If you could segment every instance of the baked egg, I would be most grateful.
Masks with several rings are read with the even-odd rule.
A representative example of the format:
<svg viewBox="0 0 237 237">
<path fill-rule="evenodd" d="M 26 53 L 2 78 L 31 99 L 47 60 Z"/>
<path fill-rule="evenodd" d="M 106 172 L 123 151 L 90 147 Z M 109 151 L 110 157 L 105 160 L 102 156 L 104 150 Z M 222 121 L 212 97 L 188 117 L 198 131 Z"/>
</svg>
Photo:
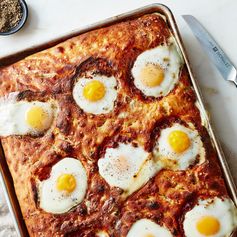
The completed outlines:
<svg viewBox="0 0 237 237">
<path fill-rule="evenodd" d="M 32 135 L 36 136 L 41 134 L 47 131 L 51 126 L 53 122 L 57 112 L 57 107 L 54 101 L 41 102 L 39 101 L 24 101 L 26 100 L 18 101 L 16 100 L 18 93 L 10 93 L 7 97 L 1 98 L 0 103 L 0 136 L 21 135 Z"/>
<path fill-rule="evenodd" d="M 148 219 L 140 219 L 133 224 L 127 235 L 127 237 L 171 237 L 173 236 L 169 230 L 167 228 L 163 227 Z"/>
<path fill-rule="evenodd" d="M 154 48 L 145 51 L 138 56 L 135 61 L 131 71 L 134 79 L 134 84 L 144 95 L 149 96 L 158 97 L 167 95 L 174 87 L 178 80 L 179 79 L 180 69 L 183 64 L 183 60 L 182 57 L 178 51 L 176 43 L 172 36 L 165 45 L 160 45 Z"/>
<path fill-rule="evenodd" d="M 146 152 L 143 148 L 139 146 L 135 147 L 131 144 L 118 143 L 118 146 L 114 148 L 107 148 L 103 157 L 98 160 L 99 173 L 106 181 L 110 186 L 114 187 L 118 187 L 124 191 L 123 195 L 127 196 L 139 189 L 152 177 L 161 169 L 153 160 L 153 158 L 150 153 Z"/>
<path fill-rule="evenodd" d="M 108 233 L 106 231 L 102 230 L 100 231 L 99 231 L 96 233 L 96 237 L 109 237 Z"/>
<path fill-rule="evenodd" d="M 161 163 L 163 163 L 164 167 L 170 168 L 176 170 L 183 170 L 187 169 L 191 165 L 195 163 L 200 163 L 204 162 L 205 158 L 205 150 L 202 143 L 201 138 L 197 130 L 190 124 L 190 128 L 184 126 L 178 123 L 174 123 L 171 127 L 168 127 L 162 130 L 153 150 L 153 155 L 159 159 Z"/>
<path fill-rule="evenodd" d="M 115 101 L 117 97 L 117 81 L 115 77 L 111 76 L 109 77 L 101 75 L 93 75 L 89 78 L 83 77 L 78 79 L 74 86 L 73 91 L 73 97 L 79 107 L 84 111 L 88 113 L 97 114 L 104 114 L 108 113 L 112 111 L 114 107 Z"/>
<path fill-rule="evenodd" d="M 82 202 L 85 196 L 88 184 L 86 171 L 82 164 L 79 160 L 72 158 L 68 157 L 63 159 L 57 163 L 53 166 L 49 178 L 40 182 L 39 187 L 39 193 L 40 207 L 47 212 L 57 214 L 65 213 L 75 206 Z"/>
<path fill-rule="evenodd" d="M 217 197 L 213 198 L 214 199 L 199 200 L 192 210 L 188 211 L 185 215 L 183 226 L 186 237 L 204 237 L 208 236 L 215 237 L 228 237 L 237 226 L 237 212 L 235 207 L 232 201 L 228 198 L 221 199 Z"/>
</svg>

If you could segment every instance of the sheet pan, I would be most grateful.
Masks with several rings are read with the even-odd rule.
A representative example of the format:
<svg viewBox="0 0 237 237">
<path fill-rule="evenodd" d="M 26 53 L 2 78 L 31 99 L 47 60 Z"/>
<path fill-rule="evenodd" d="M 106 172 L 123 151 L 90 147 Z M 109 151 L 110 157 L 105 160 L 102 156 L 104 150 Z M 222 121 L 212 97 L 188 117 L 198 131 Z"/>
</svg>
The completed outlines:
<svg viewBox="0 0 237 237">
<path fill-rule="evenodd" d="M 92 30 L 98 29 L 104 27 L 120 22 L 136 18 L 148 13 L 159 13 L 165 16 L 168 24 L 172 32 L 183 55 L 191 80 L 194 89 L 197 97 L 197 103 L 199 107 L 203 121 L 209 133 L 214 147 L 215 147 L 226 184 L 229 194 L 236 206 L 237 206 L 237 194 L 235 185 L 226 160 L 223 152 L 213 130 L 210 120 L 205 109 L 202 96 L 192 72 L 190 64 L 174 17 L 169 8 L 164 5 L 156 3 L 158 4 L 152 4 L 126 13 L 110 18 L 104 20 L 94 24 L 89 25 L 47 43 L 30 48 L 23 51 L 0 59 L 0 67 L 9 65 L 22 59 L 27 56 L 53 46 L 70 38 Z M 14 189 L 13 182 L 7 165 L 4 156 L 2 147 L 0 147 L 0 180 L 2 180 L 4 190 L 8 205 L 12 214 L 17 232 L 19 236 L 24 237 L 29 236 L 24 222 Z"/>
</svg>

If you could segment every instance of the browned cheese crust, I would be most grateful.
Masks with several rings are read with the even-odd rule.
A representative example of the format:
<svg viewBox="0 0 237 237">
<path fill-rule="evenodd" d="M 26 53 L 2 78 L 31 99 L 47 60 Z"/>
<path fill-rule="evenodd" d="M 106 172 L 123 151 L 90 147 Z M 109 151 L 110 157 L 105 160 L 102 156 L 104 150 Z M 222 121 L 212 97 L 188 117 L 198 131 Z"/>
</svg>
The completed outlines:
<svg viewBox="0 0 237 237">
<path fill-rule="evenodd" d="M 13 179 L 16 192 L 20 205 L 30 236 L 69 236 L 88 237 L 95 236 L 96 231 L 104 228 L 112 237 L 125 237 L 133 223 L 137 220 L 143 218 L 148 218 L 169 229 L 174 236 L 184 236 L 182 226 L 184 213 L 196 203 L 198 198 L 228 196 L 216 154 L 212 146 L 207 130 L 201 124 L 201 119 L 199 111 L 195 104 L 196 99 L 186 67 L 182 68 L 179 81 L 175 87 L 167 96 L 157 99 L 144 97 L 133 84 L 131 74 L 131 68 L 137 56 L 143 51 L 165 43 L 172 34 L 163 18 L 156 14 L 149 14 L 136 19 L 128 21 L 80 35 L 49 49 L 33 55 L 0 70 L 0 97 L 14 91 L 21 91 L 21 99 L 45 101 L 52 99 L 58 103 L 59 111 L 51 130 L 42 136 L 38 137 L 26 136 L 11 136 L 1 139 L 9 168 Z M 111 188 L 99 174 L 97 162 L 104 149 L 117 140 L 132 141 L 150 151 L 154 145 L 154 140 L 162 127 L 167 127 L 175 121 L 189 122 L 193 123 L 201 136 L 206 152 L 206 161 L 185 171 L 162 170 L 145 185 L 125 200 L 121 199 L 121 191 L 117 188 Z M 80 159 L 86 169 L 89 181 L 87 193 L 84 200 L 76 207 L 64 214 L 56 215 L 48 213 L 39 208 L 36 180 L 42 180 L 48 177 L 53 164 L 67 156 Z M 115 109 L 108 114 L 96 115 L 87 114 L 77 106 L 72 96 L 72 89 L 76 78 L 88 70 L 96 71 L 102 74 L 115 76 L 118 82 L 118 97 L 115 103 Z M 90 201 L 90 208 L 85 204 Z"/>
</svg>

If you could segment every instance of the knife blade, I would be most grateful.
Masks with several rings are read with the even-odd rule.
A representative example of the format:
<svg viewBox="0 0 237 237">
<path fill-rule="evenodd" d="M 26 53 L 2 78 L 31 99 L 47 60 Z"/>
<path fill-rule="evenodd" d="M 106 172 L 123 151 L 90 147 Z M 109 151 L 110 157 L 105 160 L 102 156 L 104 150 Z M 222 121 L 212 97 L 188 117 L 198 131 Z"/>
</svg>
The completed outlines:
<svg viewBox="0 0 237 237">
<path fill-rule="evenodd" d="M 221 48 L 207 31 L 195 17 L 191 15 L 184 15 L 182 16 L 187 23 L 193 33 L 212 62 L 216 67 L 222 76 L 225 80 L 234 82 L 237 87 L 237 71 L 233 64 Z"/>
</svg>

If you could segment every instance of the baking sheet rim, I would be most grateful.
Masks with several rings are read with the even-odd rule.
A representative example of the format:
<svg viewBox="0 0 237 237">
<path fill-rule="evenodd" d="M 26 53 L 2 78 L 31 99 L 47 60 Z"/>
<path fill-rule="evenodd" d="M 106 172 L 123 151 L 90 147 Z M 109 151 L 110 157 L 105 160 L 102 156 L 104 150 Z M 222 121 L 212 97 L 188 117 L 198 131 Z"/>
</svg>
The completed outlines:
<svg viewBox="0 0 237 237">
<path fill-rule="evenodd" d="M 237 206 L 237 197 L 236 188 L 229 168 L 226 159 L 219 143 L 216 137 L 212 127 L 211 122 L 207 115 L 204 105 L 202 96 L 200 90 L 194 77 L 192 71 L 183 43 L 182 39 L 179 32 L 176 22 L 172 13 L 170 9 L 166 5 L 155 3 L 112 17 L 84 27 L 64 35 L 64 36 L 55 39 L 40 45 L 38 45 L 12 55 L 9 55 L 3 58 L 0 58 L 0 66 L 6 64 L 6 60 L 12 63 L 11 60 L 15 58 L 17 62 L 22 55 L 24 57 L 39 51 L 46 49 L 75 36 L 100 28 L 115 24 L 121 21 L 125 21 L 134 18 L 136 18 L 142 15 L 152 13 L 159 13 L 165 15 L 168 23 L 173 32 L 174 36 L 183 55 L 190 77 L 200 108 L 200 112 L 205 120 L 210 137 L 217 152 L 219 160 L 225 181 L 230 195 L 236 206 Z M 2 167 L 0 167 L 0 180 L 2 181 L 5 195 L 9 208 L 14 220 L 14 224 L 17 232 L 19 236 L 29 236 L 25 226 L 17 219 L 17 213 L 22 211 L 20 210 L 16 210 L 14 203 L 13 199 L 17 200 L 16 196 L 13 198 L 14 193 L 9 192 L 9 188 L 6 181 L 9 177 L 5 177 Z"/>
</svg>

